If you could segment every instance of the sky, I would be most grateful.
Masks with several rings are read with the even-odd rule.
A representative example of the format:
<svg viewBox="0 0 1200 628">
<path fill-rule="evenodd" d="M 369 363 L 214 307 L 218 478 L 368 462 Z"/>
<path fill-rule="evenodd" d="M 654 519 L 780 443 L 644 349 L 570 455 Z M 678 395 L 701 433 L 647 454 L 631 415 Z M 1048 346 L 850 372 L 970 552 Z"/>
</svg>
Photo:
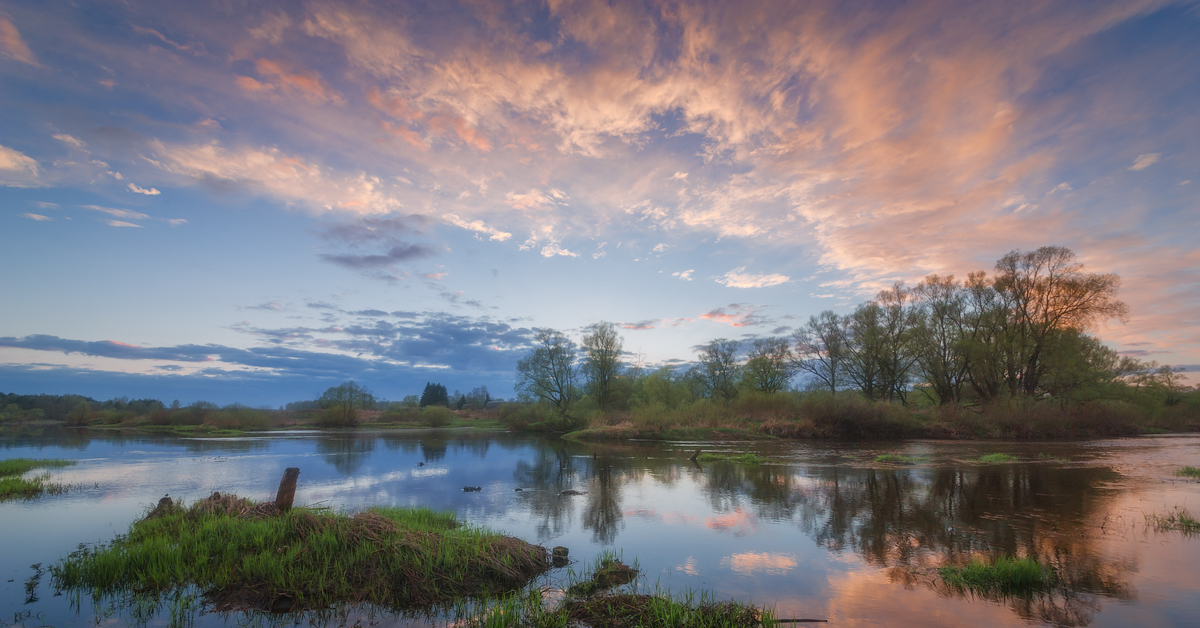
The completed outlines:
<svg viewBox="0 0 1200 628">
<path fill-rule="evenodd" d="M 652 366 L 695 359 L 695 347 L 711 340 L 783 336 L 823 309 L 846 313 L 896 281 L 990 269 L 1005 253 L 1051 245 L 1070 247 L 1090 272 L 1118 273 L 1130 316 L 1092 331 L 1122 353 L 1196 370 L 1200 355 L 1200 4 L 1168 1 L 660 2 L 589 1 L 283 2 L 0 2 L 0 391 L 273 405 L 308 398 L 351 378 L 389 400 L 420 393 L 427 381 L 511 398 L 516 366 L 538 328 L 554 328 L 578 340 L 586 326 L 602 321 L 619 324 L 629 360 Z"/>
</svg>

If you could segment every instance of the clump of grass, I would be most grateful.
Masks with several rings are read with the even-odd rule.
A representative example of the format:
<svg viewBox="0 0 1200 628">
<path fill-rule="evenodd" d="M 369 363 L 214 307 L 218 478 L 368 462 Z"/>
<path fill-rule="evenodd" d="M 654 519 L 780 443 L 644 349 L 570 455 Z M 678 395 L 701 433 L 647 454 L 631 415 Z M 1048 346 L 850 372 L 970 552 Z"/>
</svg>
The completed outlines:
<svg viewBox="0 0 1200 628">
<path fill-rule="evenodd" d="M 549 568 L 550 562 L 545 548 L 482 529 L 458 526 L 453 514 L 418 508 L 375 508 L 352 515 L 299 507 L 280 514 L 271 503 L 258 504 L 233 496 L 216 495 L 187 506 L 160 506 L 110 543 L 79 550 L 51 568 L 55 588 L 61 591 L 90 591 L 99 596 L 136 592 L 167 595 L 197 586 L 218 611 L 257 609 L 291 611 L 324 607 L 337 603 L 367 603 L 399 609 L 430 605 L 459 597 L 514 590 Z"/>
<path fill-rule="evenodd" d="M 712 453 L 701 453 L 697 459 L 700 462 L 714 462 L 721 461 L 749 465 L 760 465 L 770 462 L 770 459 L 753 453 L 747 453 L 734 455 L 730 454 Z"/>
<path fill-rule="evenodd" d="M 993 464 L 1017 461 L 1017 457 L 1004 453 L 993 453 L 991 454 L 986 454 L 974 459 L 974 462 L 985 464 Z"/>
<path fill-rule="evenodd" d="M 906 455 L 902 454 L 894 454 L 891 453 L 879 455 L 873 460 L 878 463 L 916 464 L 924 460 L 924 458 L 919 456 Z"/>
<path fill-rule="evenodd" d="M 717 602 L 705 594 L 698 595 L 692 590 L 680 598 L 658 588 L 651 592 L 631 592 L 615 593 L 610 589 L 636 581 L 637 569 L 624 564 L 613 553 L 605 552 L 598 557 L 591 572 L 567 588 L 562 602 L 556 606 L 547 605 L 540 589 L 526 590 L 495 600 L 485 600 L 479 605 L 465 605 L 459 615 L 467 615 L 463 624 L 471 628 L 567 628 L 571 626 L 589 626 L 593 628 L 631 628 L 649 626 L 672 628 L 745 628 L 778 625 L 771 611 L 731 601 Z"/>
<path fill-rule="evenodd" d="M 1013 559 L 1002 557 L 990 563 L 982 560 L 974 560 L 964 567 L 947 566 L 939 568 L 939 574 L 944 582 L 954 587 L 973 590 L 982 593 L 1019 594 L 1043 590 L 1052 584 L 1054 579 L 1053 572 L 1031 558 Z"/>
<path fill-rule="evenodd" d="M 76 461 L 57 459 L 33 459 L 19 458 L 0 461 L 0 501 L 7 501 L 15 499 L 34 499 L 45 494 L 61 494 L 67 492 L 70 487 L 62 484 L 50 482 L 48 473 L 28 478 L 21 477 L 30 470 L 38 468 L 54 468 L 74 465 Z"/>
<path fill-rule="evenodd" d="M 1175 475 L 1186 477 L 1190 477 L 1200 479 L 1200 468 L 1195 467 L 1191 466 L 1185 466 L 1177 471 Z"/>
<path fill-rule="evenodd" d="M 1152 514 L 1146 515 L 1148 525 L 1159 532 L 1178 531 L 1188 534 L 1200 533 L 1200 522 L 1187 510 L 1181 507 L 1177 507 L 1166 515 Z"/>
</svg>

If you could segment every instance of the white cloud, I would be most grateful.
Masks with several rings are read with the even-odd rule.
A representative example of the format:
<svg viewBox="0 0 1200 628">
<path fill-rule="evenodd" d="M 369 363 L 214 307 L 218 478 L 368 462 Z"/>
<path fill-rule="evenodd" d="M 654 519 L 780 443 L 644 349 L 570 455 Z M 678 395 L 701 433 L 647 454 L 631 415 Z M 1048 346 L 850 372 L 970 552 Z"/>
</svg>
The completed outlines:
<svg viewBox="0 0 1200 628">
<path fill-rule="evenodd" d="M 147 215 L 139 212 L 115 208 L 111 208 L 95 205 L 80 205 L 81 208 L 104 213 L 118 218 L 122 218 L 134 220 L 145 220 L 151 217 Z"/>
<path fill-rule="evenodd" d="M 52 137 L 77 148 L 85 148 L 85 143 L 68 134 L 54 134 Z"/>
<path fill-rule="evenodd" d="M 502 242 L 511 238 L 511 233 L 499 230 L 488 226 L 480 220 L 467 221 L 454 214 L 447 214 L 444 218 L 448 222 L 461 228 L 489 235 L 489 239 Z"/>
<path fill-rule="evenodd" d="M 187 219 L 177 218 L 175 219 L 166 219 L 166 222 L 173 226 L 177 226 L 188 223 Z"/>
<path fill-rule="evenodd" d="M 143 226 L 123 221 L 115 220 L 108 220 L 104 222 L 111 227 L 136 228 L 141 228 Z"/>
<path fill-rule="evenodd" d="M 572 252 L 561 246 L 559 242 L 555 241 L 552 241 L 543 247 L 540 254 L 544 257 L 565 256 L 574 257 L 578 257 L 578 253 Z"/>
<path fill-rule="evenodd" d="M 1047 195 L 1051 195 L 1057 193 L 1068 193 L 1073 191 L 1073 187 L 1066 182 L 1062 182 L 1049 191 Z"/>
<path fill-rule="evenodd" d="M 689 173 L 685 172 L 677 172 L 668 179 L 673 180 L 685 180 L 688 176 Z"/>
<path fill-rule="evenodd" d="M 54 220 L 50 217 L 38 214 L 30 213 L 23 213 L 19 215 L 21 216 L 35 221 L 49 221 Z"/>
<path fill-rule="evenodd" d="M 660 243 L 653 247 L 652 251 L 656 253 L 661 253 L 665 251 L 670 246 L 664 243 Z"/>
<path fill-rule="evenodd" d="M 17 171 L 28 171 L 37 177 L 37 161 L 16 150 L 0 145 L 0 170 Z"/>
<path fill-rule="evenodd" d="M 141 187 L 131 182 L 127 186 L 130 191 L 141 194 L 148 195 L 158 195 L 162 193 L 155 188 L 151 188 L 147 189 Z"/>
<path fill-rule="evenodd" d="M 790 281 L 790 277 L 780 274 L 756 274 L 744 273 L 745 267 L 738 267 L 716 279 L 717 282 L 732 288 L 758 288 L 779 285 Z"/>
<path fill-rule="evenodd" d="M 677 277 L 683 280 L 688 281 L 693 281 L 692 274 L 694 273 L 694 269 L 690 269 L 688 270 L 679 272 L 675 272 L 670 276 Z"/>
<path fill-rule="evenodd" d="M 1128 169 L 1132 171 L 1140 171 L 1145 169 L 1156 163 L 1160 159 L 1161 155 L 1160 153 L 1149 153 L 1140 155 L 1135 159 L 1133 165 Z"/>
</svg>

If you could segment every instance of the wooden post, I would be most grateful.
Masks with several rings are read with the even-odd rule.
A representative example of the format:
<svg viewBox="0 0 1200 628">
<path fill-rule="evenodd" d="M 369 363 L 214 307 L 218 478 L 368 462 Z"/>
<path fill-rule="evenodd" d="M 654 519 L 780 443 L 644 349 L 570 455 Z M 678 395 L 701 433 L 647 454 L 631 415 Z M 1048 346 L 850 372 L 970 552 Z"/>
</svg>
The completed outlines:
<svg viewBox="0 0 1200 628">
<path fill-rule="evenodd" d="M 285 472 L 281 480 L 275 501 L 275 506 L 281 511 L 286 511 L 292 507 L 294 499 L 297 479 L 300 472 L 298 468 L 293 467 L 285 469 Z"/>
<path fill-rule="evenodd" d="M 698 457 L 701 453 L 701 449 L 697 448 L 693 454 L 689 457 L 689 460 L 695 462 L 697 461 Z"/>
</svg>

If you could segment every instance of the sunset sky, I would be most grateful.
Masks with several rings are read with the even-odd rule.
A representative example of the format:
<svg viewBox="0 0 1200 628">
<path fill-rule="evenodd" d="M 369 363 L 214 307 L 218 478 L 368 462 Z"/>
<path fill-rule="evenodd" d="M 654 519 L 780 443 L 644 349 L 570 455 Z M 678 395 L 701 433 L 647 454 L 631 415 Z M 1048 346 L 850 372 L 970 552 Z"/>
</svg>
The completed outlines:
<svg viewBox="0 0 1200 628">
<path fill-rule="evenodd" d="M 1090 271 L 1119 273 L 1131 317 L 1093 330 L 1120 352 L 1198 370 L 1200 354 L 1200 6 L 1195 2 L 1118 1 L 904 2 L 208 2 L 0 2 L 0 391 L 276 404 L 308 398 L 351 378 L 390 400 L 418 393 L 428 380 L 466 391 L 478 384 L 511 398 L 516 360 L 527 351 L 534 328 L 553 327 L 578 339 L 583 327 L 602 320 L 621 324 L 626 349 L 651 365 L 695 359 L 694 347 L 711 339 L 784 335 L 822 309 L 845 313 L 895 281 L 989 269 L 1008 251 L 1058 244 L 1074 250 Z"/>
</svg>

